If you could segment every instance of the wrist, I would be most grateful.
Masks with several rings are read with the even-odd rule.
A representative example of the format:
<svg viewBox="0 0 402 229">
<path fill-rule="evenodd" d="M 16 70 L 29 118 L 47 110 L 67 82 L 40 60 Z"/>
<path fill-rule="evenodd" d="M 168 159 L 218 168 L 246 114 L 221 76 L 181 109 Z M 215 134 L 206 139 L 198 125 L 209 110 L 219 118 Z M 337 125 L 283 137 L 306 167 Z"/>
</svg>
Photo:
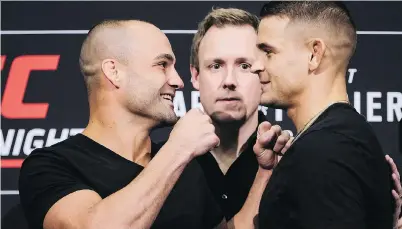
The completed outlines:
<svg viewBox="0 0 402 229">
<path fill-rule="evenodd" d="M 262 167 L 260 165 L 257 171 L 257 176 L 264 179 L 265 177 L 267 180 L 271 177 L 273 170 L 271 169 L 265 169 Z"/>
<path fill-rule="evenodd" d="M 194 158 L 193 153 L 189 150 L 181 146 L 178 146 L 173 143 L 170 143 L 168 140 L 161 149 L 162 150 L 168 154 L 171 157 L 176 159 L 174 160 L 181 164 L 187 164 Z"/>
</svg>

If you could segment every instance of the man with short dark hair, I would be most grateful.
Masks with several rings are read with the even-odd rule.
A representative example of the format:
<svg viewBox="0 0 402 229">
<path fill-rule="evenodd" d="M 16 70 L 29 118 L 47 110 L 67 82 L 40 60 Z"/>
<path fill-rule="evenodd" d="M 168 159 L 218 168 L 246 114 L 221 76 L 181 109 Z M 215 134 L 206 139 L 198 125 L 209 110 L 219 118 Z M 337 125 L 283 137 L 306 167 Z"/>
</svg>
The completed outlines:
<svg viewBox="0 0 402 229">
<path fill-rule="evenodd" d="M 299 1 L 295 2 L 272 2 L 265 4 L 261 11 L 261 21 L 258 31 L 258 47 L 265 55 L 262 59 L 263 64 L 255 64 L 252 70 L 259 73 L 263 91 L 261 99 L 262 104 L 273 107 L 286 109 L 298 132 L 291 146 L 274 171 L 263 195 L 259 210 L 259 227 L 273 229 L 301 228 L 310 229 L 381 229 L 391 229 L 393 222 L 393 201 L 389 166 L 384 159 L 384 154 L 374 131 L 364 118 L 349 103 L 346 87 L 346 70 L 356 46 L 356 30 L 348 12 L 342 3 L 322 1 Z M 258 141 L 255 148 L 265 148 Z"/>
</svg>

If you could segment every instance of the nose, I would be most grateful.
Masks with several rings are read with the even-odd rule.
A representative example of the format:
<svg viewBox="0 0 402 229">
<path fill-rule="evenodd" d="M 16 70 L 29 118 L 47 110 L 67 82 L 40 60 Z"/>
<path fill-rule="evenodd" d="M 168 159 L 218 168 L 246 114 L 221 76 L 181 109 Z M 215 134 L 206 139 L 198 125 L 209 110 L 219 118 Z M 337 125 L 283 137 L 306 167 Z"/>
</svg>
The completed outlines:
<svg viewBox="0 0 402 229">
<path fill-rule="evenodd" d="M 251 68 L 251 72 L 255 74 L 258 74 L 259 78 L 261 83 L 265 83 L 268 81 L 268 77 L 264 63 L 264 58 L 266 58 L 266 56 L 260 53 L 258 56 L 257 60 L 252 64 Z"/>
<path fill-rule="evenodd" d="M 230 90 L 235 90 L 238 84 L 237 78 L 234 72 L 233 73 L 234 69 L 232 71 L 228 71 L 226 75 L 223 80 L 223 88 L 228 88 Z"/>
<path fill-rule="evenodd" d="M 177 69 L 173 69 L 173 71 L 171 75 L 168 79 L 168 83 L 169 85 L 177 90 L 178 89 L 182 89 L 184 86 L 184 84 L 180 76 L 176 70 Z"/>
<path fill-rule="evenodd" d="M 256 61 L 252 64 L 251 68 L 251 72 L 255 74 L 258 74 L 264 71 L 265 69 L 263 62 L 262 56 L 260 54 Z"/>
</svg>

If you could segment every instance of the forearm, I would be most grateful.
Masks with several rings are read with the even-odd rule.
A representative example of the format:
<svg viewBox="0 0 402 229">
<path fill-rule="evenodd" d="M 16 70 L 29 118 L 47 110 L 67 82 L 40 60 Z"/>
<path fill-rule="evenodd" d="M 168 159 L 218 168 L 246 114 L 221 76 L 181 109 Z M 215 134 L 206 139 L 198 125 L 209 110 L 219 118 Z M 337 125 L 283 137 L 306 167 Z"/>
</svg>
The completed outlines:
<svg viewBox="0 0 402 229">
<path fill-rule="evenodd" d="M 152 224 L 159 212 L 163 204 L 177 180 L 190 160 L 191 159 L 177 152 L 172 152 L 167 146 L 162 148 L 159 152 L 151 161 L 148 165 L 131 183 L 124 188 L 106 198 L 93 207 L 91 217 L 92 224 L 93 228 L 149 228 Z"/>
<path fill-rule="evenodd" d="M 254 219 L 256 215 L 258 215 L 259 206 L 263 193 L 270 178 L 273 171 L 260 168 L 258 170 L 252 186 L 250 190 L 247 198 L 242 208 L 228 223 L 228 228 L 254 228 Z"/>
</svg>

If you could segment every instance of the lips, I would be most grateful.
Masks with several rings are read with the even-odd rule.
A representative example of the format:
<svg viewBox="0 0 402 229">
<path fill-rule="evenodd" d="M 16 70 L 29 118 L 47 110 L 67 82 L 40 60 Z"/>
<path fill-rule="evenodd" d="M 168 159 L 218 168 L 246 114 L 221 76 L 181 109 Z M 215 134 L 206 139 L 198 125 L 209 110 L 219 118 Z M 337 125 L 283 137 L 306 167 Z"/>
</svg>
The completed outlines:
<svg viewBox="0 0 402 229">
<path fill-rule="evenodd" d="M 218 98 L 217 101 L 240 101 L 241 99 L 237 97 L 225 97 L 221 98 Z"/>
<path fill-rule="evenodd" d="M 218 99 L 218 101 L 238 101 L 241 99 L 233 98 L 226 98 L 222 99 Z"/>
<path fill-rule="evenodd" d="M 163 99 L 168 100 L 172 102 L 173 102 L 174 94 L 164 93 L 162 93 L 161 96 Z"/>
</svg>

